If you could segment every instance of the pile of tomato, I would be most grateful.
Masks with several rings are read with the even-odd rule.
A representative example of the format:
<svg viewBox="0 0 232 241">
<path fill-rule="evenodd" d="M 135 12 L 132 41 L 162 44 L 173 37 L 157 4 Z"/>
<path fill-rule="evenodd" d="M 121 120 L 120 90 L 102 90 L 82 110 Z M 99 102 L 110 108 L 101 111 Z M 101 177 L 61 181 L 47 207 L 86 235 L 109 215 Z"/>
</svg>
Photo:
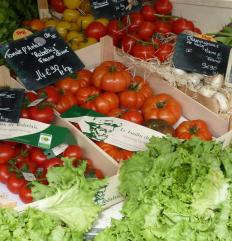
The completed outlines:
<svg viewBox="0 0 232 241">
<path fill-rule="evenodd" d="M 62 113 L 74 106 L 90 109 L 107 116 L 120 118 L 137 124 L 144 125 L 151 120 L 161 120 L 166 123 L 165 130 L 168 125 L 172 127 L 176 124 L 182 114 L 182 109 L 180 103 L 166 93 L 154 94 L 152 89 L 147 81 L 140 76 L 133 76 L 124 64 L 116 61 L 104 61 L 92 71 L 83 69 L 72 75 L 60 80 L 54 84 L 41 89 L 36 93 L 30 92 L 26 93 L 26 105 L 22 111 L 22 117 L 44 122 L 49 123 L 54 119 L 54 109 L 60 113 Z M 205 140 L 210 140 L 212 136 L 207 127 L 206 123 L 200 120 L 182 122 L 171 134 L 182 139 L 189 139 L 193 136 L 197 136 Z M 132 155 L 131 151 L 124 150 L 109 144 L 102 142 L 95 142 L 100 147 L 117 161 L 127 160 Z M 44 98 L 43 101 L 35 106 L 28 106 L 28 104 L 40 98 Z M 155 130 L 162 132 L 162 127 Z M 151 127 L 150 124 L 145 126 Z"/>
<path fill-rule="evenodd" d="M 100 40 L 101 37 L 108 35 L 113 38 L 114 45 L 123 49 L 123 51 L 130 54 L 136 58 L 148 61 L 154 59 L 158 60 L 160 62 L 166 61 L 172 54 L 176 38 L 177 35 L 187 30 L 198 33 L 202 32 L 189 20 L 171 15 L 173 6 L 169 0 L 158 0 L 152 5 L 143 6 L 139 12 L 133 12 L 119 19 L 115 19 L 109 20 L 105 18 L 94 19 L 94 17 L 90 12 L 90 7 L 83 7 L 82 5 L 86 2 L 87 6 L 89 1 L 52 0 L 51 5 L 53 9 L 63 14 L 61 20 L 55 18 L 40 20 L 32 20 L 29 25 L 33 29 L 40 30 L 46 27 L 55 27 L 59 33 L 75 51 L 93 44 Z"/>
</svg>

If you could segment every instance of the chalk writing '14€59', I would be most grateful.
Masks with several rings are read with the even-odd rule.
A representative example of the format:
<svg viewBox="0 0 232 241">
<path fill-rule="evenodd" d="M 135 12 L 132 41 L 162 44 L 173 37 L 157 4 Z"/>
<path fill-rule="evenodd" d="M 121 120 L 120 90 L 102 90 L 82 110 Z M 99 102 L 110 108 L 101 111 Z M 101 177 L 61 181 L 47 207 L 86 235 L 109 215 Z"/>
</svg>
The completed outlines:
<svg viewBox="0 0 232 241">
<path fill-rule="evenodd" d="M 36 81 L 41 81 L 39 80 L 45 79 L 49 76 L 55 73 L 61 74 L 59 75 L 62 76 L 68 72 L 69 73 L 73 73 L 73 71 L 71 67 L 66 66 L 62 65 L 60 66 L 56 64 L 54 65 L 52 65 L 44 69 L 44 71 L 38 70 L 37 69 L 36 74 L 37 76 Z"/>
</svg>

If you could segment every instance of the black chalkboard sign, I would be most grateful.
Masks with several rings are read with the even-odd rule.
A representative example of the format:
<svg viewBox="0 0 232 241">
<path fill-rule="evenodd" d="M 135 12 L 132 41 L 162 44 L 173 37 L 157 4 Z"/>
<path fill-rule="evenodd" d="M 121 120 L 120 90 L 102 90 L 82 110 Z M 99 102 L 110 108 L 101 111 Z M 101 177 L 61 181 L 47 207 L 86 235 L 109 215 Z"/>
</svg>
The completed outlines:
<svg viewBox="0 0 232 241">
<path fill-rule="evenodd" d="M 18 123 L 19 121 L 22 105 L 24 97 L 24 89 L 16 89 L 0 88 L 0 122 L 7 122 Z"/>
<path fill-rule="evenodd" d="M 22 39 L 16 41 L 12 41 L 0 46 L 0 52 L 3 56 L 9 65 L 16 73 L 20 80 L 25 86 L 28 90 L 37 90 L 57 81 L 72 73 L 81 69 L 85 66 L 78 57 L 59 35 L 54 28 L 48 28 Z"/>
<path fill-rule="evenodd" d="M 185 34 L 180 34 L 177 39 L 177 41 L 174 52 L 173 61 L 176 68 L 207 75 L 214 75 L 218 73 L 225 74 L 227 69 L 228 62 L 230 51 L 230 47 L 215 42 L 209 41 Z"/>
<path fill-rule="evenodd" d="M 111 19 L 115 18 L 119 18 L 126 15 L 131 12 L 136 11 L 138 11 L 141 7 L 142 5 L 140 0 L 134 0 L 130 1 L 126 0 L 91 0 L 91 5 L 93 13 L 96 19 L 97 18 L 107 18 Z M 131 1 L 131 5 L 130 3 Z"/>
</svg>

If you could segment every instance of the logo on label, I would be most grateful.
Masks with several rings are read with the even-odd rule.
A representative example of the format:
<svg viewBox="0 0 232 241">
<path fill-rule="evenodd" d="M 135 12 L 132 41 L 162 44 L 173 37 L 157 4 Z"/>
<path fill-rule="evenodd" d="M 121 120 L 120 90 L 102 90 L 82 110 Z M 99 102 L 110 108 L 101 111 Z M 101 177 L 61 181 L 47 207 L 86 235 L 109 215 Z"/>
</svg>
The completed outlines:
<svg viewBox="0 0 232 241">
<path fill-rule="evenodd" d="M 82 132 L 86 135 L 91 139 L 100 140 L 98 141 L 103 141 L 108 138 L 108 134 L 111 133 L 117 128 L 122 126 L 122 124 L 117 124 L 112 120 L 99 120 L 98 118 L 94 118 L 93 121 L 85 121 L 85 123 L 89 125 L 89 132 Z"/>
<path fill-rule="evenodd" d="M 38 144 L 39 147 L 49 149 L 51 145 L 52 139 L 52 135 L 50 134 L 45 133 L 41 133 L 40 136 Z"/>
</svg>

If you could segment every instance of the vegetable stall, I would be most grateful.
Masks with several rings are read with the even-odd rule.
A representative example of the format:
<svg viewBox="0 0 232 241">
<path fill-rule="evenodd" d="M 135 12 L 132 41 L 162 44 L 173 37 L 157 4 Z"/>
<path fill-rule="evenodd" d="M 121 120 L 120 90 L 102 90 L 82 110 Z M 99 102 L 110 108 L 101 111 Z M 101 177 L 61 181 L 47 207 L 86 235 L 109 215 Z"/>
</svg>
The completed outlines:
<svg viewBox="0 0 232 241">
<path fill-rule="evenodd" d="M 175 3 L 168 0 L 142 1 L 100 1 L 43 0 L 38 2 L 38 10 L 34 1 L 23 1 L 29 7 L 23 12 L 22 2 L 2 2 L 2 7 L 10 13 L 2 16 L 0 53 L 4 64 L 0 68 L 0 240 L 69 241 L 94 240 L 98 241 L 153 240 L 190 240 L 214 240 L 229 241 L 231 236 L 231 141 L 231 55 L 230 46 L 231 24 L 226 23 L 223 28 L 203 34 L 193 19 L 176 15 Z M 12 23 L 9 29 L 5 28 L 8 22 Z"/>
</svg>

